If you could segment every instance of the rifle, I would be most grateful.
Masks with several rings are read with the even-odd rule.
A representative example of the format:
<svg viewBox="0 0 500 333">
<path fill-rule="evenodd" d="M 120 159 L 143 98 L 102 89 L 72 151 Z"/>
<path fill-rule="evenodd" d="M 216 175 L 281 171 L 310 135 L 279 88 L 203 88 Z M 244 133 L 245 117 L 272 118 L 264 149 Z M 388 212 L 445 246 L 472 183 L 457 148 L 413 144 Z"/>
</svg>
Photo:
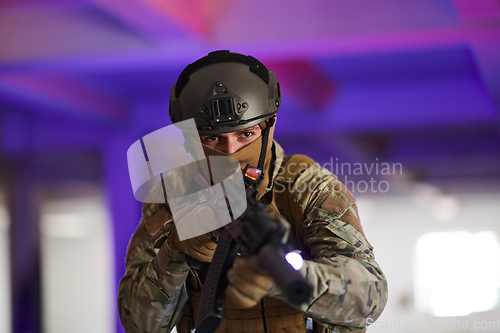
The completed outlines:
<svg viewBox="0 0 500 333">
<path fill-rule="evenodd" d="M 291 305 L 298 306 L 308 300 L 312 289 L 301 274 L 292 267 L 285 258 L 291 247 L 282 241 L 285 231 L 264 209 L 265 205 L 257 200 L 256 175 L 260 175 L 260 170 L 247 166 L 243 171 L 246 188 L 247 207 L 242 215 L 225 226 L 218 238 L 217 247 L 209 267 L 208 273 L 203 286 L 198 313 L 196 320 L 196 333 L 211 333 L 215 331 L 221 322 L 225 291 L 228 284 L 226 273 L 233 264 L 240 246 L 244 248 L 244 254 L 249 256 L 257 255 L 263 268 L 270 274 Z"/>
</svg>

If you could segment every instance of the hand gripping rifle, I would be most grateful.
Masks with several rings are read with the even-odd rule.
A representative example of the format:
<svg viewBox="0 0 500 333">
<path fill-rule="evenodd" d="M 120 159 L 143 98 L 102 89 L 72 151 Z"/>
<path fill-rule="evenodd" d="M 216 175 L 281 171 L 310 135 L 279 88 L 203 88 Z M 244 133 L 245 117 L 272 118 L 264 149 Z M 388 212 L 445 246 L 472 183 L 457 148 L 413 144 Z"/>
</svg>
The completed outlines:
<svg viewBox="0 0 500 333">
<path fill-rule="evenodd" d="M 225 290 L 228 284 L 226 273 L 233 264 L 240 245 L 244 248 L 244 254 L 249 256 L 257 255 L 263 268 L 270 274 L 291 305 L 299 306 L 310 298 L 311 288 L 301 274 L 292 267 L 285 258 L 289 248 L 282 240 L 285 231 L 280 227 L 278 222 L 271 218 L 264 209 L 265 205 L 257 200 L 257 193 L 256 186 L 261 175 L 261 170 L 248 166 L 243 171 L 246 188 L 247 207 L 242 215 L 224 227 L 218 239 L 216 251 L 210 264 L 201 295 L 200 304 L 196 320 L 196 333 L 211 333 L 216 330 L 222 319 L 222 312 L 225 295 Z"/>
</svg>

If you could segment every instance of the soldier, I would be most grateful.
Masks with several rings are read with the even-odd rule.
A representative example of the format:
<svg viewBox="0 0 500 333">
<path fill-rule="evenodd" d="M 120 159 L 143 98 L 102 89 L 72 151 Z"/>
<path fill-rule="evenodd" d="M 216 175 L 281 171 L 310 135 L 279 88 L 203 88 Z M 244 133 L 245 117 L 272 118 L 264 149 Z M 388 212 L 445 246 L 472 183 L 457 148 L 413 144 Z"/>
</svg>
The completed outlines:
<svg viewBox="0 0 500 333">
<path fill-rule="evenodd" d="M 387 300 L 387 281 L 373 255 L 373 249 L 363 234 L 354 197 L 331 173 L 304 155 L 285 156 L 283 150 L 273 138 L 274 125 L 281 100 L 280 91 L 274 73 L 253 57 L 225 51 L 215 51 L 186 67 L 171 91 L 170 119 L 174 123 L 194 117 L 206 156 L 231 156 L 238 160 L 242 168 L 248 164 L 261 167 L 265 180 L 257 187 L 259 200 L 266 204 L 266 210 L 272 216 L 280 215 L 290 223 L 289 241 L 301 249 L 305 260 L 301 272 L 313 288 L 311 300 L 297 309 L 287 304 L 274 282 L 260 266 L 256 258 L 238 259 L 228 273 L 229 285 L 227 289 L 222 321 L 217 332 L 349 332 L 361 330 L 380 316 Z M 180 242 L 169 206 L 164 204 L 144 204 L 142 220 L 130 243 L 126 259 L 126 273 L 120 283 L 118 301 L 119 313 L 126 332 L 169 332 L 176 326 L 178 332 L 189 332 L 193 329 L 207 265 L 198 270 L 191 269 L 186 262 L 186 254 L 204 263 L 210 263 L 217 244 L 209 233 Z"/>
</svg>

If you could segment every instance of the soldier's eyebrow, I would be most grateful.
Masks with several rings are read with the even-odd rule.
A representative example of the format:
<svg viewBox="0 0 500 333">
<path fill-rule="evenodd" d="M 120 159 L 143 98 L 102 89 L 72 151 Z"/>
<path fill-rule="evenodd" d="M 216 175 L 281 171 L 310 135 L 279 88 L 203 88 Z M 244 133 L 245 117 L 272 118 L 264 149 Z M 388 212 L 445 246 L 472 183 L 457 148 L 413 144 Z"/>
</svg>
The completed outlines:
<svg viewBox="0 0 500 333">
<path fill-rule="evenodd" d="M 247 132 L 252 131 L 258 130 L 256 129 L 260 126 L 259 125 L 255 125 L 252 127 L 240 130 L 235 132 L 236 133 L 238 134 Z"/>
</svg>

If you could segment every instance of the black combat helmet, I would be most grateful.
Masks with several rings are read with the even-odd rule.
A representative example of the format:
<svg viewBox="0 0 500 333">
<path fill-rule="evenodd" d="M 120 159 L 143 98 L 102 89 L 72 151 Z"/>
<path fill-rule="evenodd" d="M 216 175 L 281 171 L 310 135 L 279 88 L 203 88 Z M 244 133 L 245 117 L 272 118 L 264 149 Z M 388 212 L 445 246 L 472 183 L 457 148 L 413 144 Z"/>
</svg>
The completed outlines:
<svg viewBox="0 0 500 333">
<path fill-rule="evenodd" d="M 270 118 L 278 111 L 281 101 L 279 85 L 273 72 L 269 70 L 258 60 L 253 57 L 223 50 L 213 52 L 187 66 L 180 75 L 177 82 L 171 88 L 169 118 L 175 123 L 189 119 L 194 118 L 199 134 L 213 135 L 236 131 L 254 126 Z"/>
</svg>

